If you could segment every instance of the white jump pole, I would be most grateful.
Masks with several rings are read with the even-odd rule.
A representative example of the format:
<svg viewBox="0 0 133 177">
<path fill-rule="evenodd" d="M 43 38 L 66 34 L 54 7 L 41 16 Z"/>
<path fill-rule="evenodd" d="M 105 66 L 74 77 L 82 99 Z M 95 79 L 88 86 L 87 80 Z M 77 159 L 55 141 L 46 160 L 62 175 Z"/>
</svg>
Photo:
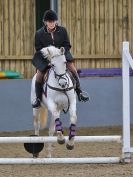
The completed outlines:
<svg viewBox="0 0 133 177">
<path fill-rule="evenodd" d="M 130 162 L 131 155 L 130 152 L 131 148 L 130 150 L 130 87 L 129 74 L 130 76 L 129 69 L 130 65 L 132 65 L 133 68 L 132 62 L 133 64 L 131 56 L 129 52 L 129 42 L 123 42 L 122 59 L 122 75 L 123 91 L 123 151 L 123 158 L 125 162 Z"/>
<path fill-rule="evenodd" d="M 57 164 L 55 163 L 62 164 L 93 164 L 93 163 L 97 164 L 101 163 L 105 164 L 110 163 L 120 163 L 120 157 L 92 157 L 92 158 L 85 157 L 83 158 L 0 158 L 0 164 Z"/>
<path fill-rule="evenodd" d="M 57 142 L 57 137 L 39 136 L 33 136 L 28 137 L 0 137 L 0 143 L 42 143 L 53 142 Z M 121 141 L 121 136 L 75 136 L 75 142 L 116 142 L 120 143 Z M 65 136 L 66 141 L 68 140 L 68 136 Z"/>
</svg>

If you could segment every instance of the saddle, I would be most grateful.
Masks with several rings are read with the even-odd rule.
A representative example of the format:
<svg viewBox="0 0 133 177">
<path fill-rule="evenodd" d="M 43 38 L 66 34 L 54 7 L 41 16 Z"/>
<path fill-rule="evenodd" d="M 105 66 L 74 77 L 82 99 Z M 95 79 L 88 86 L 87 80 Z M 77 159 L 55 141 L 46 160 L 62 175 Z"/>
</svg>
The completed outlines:
<svg viewBox="0 0 133 177">
<path fill-rule="evenodd" d="M 73 76 L 72 72 L 68 69 L 67 71 L 73 84 L 74 88 L 75 90 L 76 88 L 76 81 L 74 77 Z"/>
</svg>

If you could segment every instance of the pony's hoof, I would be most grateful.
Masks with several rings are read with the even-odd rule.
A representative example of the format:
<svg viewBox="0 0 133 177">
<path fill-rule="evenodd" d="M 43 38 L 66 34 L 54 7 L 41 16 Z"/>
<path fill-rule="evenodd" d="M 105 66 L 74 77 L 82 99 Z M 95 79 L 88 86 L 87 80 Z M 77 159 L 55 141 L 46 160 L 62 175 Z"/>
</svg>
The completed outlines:
<svg viewBox="0 0 133 177">
<path fill-rule="evenodd" d="M 62 131 L 57 131 L 57 141 L 59 145 L 60 143 L 60 145 L 65 143 L 65 139 Z"/>
<path fill-rule="evenodd" d="M 66 144 L 66 148 L 69 150 L 73 150 L 74 149 L 74 145 L 72 145 Z"/>
<path fill-rule="evenodd" d="M 61 139 L 57 139 L 58 144 L 63 145 L 61 144 L 65 144 L 65 139 L 59 140 Z"/>
</svg>

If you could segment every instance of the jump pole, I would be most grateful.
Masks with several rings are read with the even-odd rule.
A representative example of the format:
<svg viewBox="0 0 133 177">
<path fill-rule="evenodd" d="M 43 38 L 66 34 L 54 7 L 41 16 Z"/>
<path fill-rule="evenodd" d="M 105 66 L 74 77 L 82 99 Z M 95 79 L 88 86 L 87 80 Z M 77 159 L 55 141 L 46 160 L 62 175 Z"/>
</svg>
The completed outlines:
<svg viewBox="0 0 133 177">
<path fill-rule="evenodd" d="M 111 163 L 120 163 L 121 160 L 120 157 L 83 157 L 81 158 L 0 158 L 0 164 L 57 164 L 55 163 L 62 164 L 94 164 L 104 163 L 102 164 Z M 44 143 L 53 142 L 57 142 L 57 137 L 49 137 L 39 136 L 37 137 L 0 137 L 0 143 L 27 143 L 25 142 L 33 143 L 37 143 L 46 142 Z M 117 136 L 118 135 L 114 136 L 76 136 L 75 138 L 75 142 L 114 142 L 121 143 L 121 136 Z M 66 141 L 68 137 L 69 136 L 65 136 Z"/>
<path fill-rule="evenodd" d="M 31 136 L 29 137 L 0 137 L 0 143 L 45 143 L 52 142 L 50 143 L 57 142 L 57 137 L 53 136 L 54 137 L 42 136 L 34 136 L 36 137 Z M 117 136 L 117 135 L 115 136 L 75 136 L 75 142 L 116 142 L 121 143 L 121 136 Z M 68 138 L 68 137 L 69 136 L 65 136 L 66 142 Z"/>
<path fill-rule="evenodd" d="M 85 157 L 83 158 L 0 158 L 0 164 L 58 164 L 56 163 L 61 164 L 97 164 L 101 163 L 105 164 L 110 163 L 120 163 L 120 157 L 92 157 L 92 158 Z"/>
</svg>

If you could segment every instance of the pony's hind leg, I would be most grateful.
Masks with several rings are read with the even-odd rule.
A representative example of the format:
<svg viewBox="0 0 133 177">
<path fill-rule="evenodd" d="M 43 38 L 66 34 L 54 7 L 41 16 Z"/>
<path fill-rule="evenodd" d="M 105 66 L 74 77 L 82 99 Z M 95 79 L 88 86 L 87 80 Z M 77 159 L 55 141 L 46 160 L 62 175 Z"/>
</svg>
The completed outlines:
<svg viewBox="0 0 133 177">
<path fill-rule="evenodd" d="M 53 136 L 55 131 L 55 123 L 54 119 L 51 119 L 51 121 L 49 129 L 49 136 Z M 48 143 L 48 149 L 47 147 L 48 153 L 47 157 L 50 157 L 48 158 L 52 157 L 52 152 L 53 150 L 52 143 Z"/>
<path fill-rule="evenodd" d="M 35 136 L 39 136 L 40 124 L 40 109 L 33 108 L 33 112 L 34 126 L 35 132 Z M 39 153 L 33 153 L 33 158 L 37 158 L 39 155 Z"/>
<path fill-rule="evenodd" d="M 40 109 L 33 108 L 33 115 L 34 123 L 35 135 L 39 136 L 40 124 Z"/>
</svg>

